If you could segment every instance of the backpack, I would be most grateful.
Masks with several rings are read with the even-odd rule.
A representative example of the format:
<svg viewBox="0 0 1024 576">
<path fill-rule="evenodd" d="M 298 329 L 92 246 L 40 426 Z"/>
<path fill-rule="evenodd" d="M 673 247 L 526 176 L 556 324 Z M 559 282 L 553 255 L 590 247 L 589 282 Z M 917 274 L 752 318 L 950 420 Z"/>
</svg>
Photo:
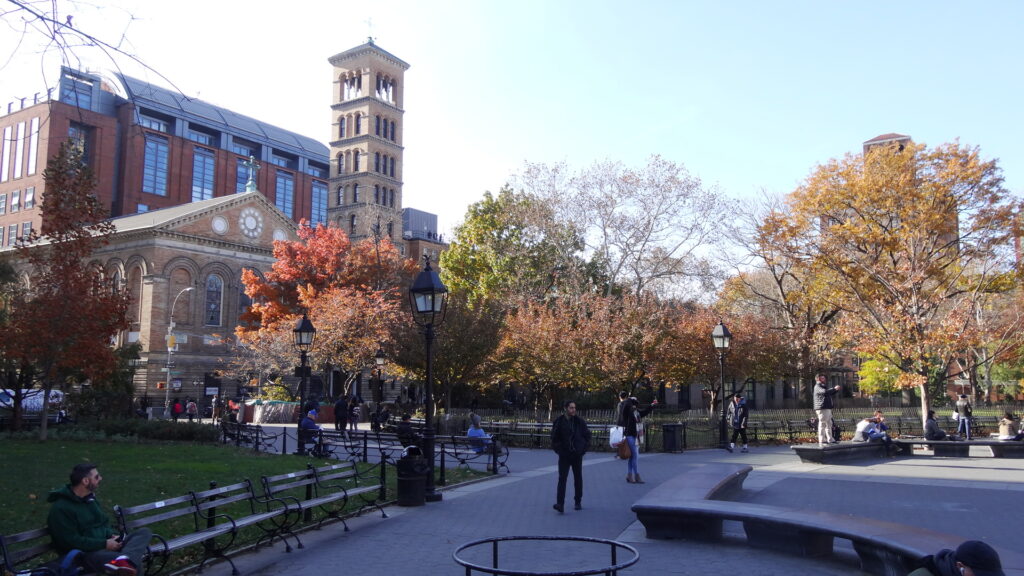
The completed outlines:
<svg viewBox="0 0 1024 576">
<path fill-rule="evenodd" d="M 78 576 L 83 569 L 80 563 L 83 554 L 81 550 L 74 549 L 69 552 L 60 560 L 54 560 L 41 565 L 31 570 L 17 572 L 17 576 Z"/>
</svg>

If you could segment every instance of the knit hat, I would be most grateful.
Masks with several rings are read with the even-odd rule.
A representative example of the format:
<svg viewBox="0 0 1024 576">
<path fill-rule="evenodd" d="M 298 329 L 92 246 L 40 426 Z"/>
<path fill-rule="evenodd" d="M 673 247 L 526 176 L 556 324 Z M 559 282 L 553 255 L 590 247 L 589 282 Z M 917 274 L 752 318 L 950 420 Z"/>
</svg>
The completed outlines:
<svg viewBox="0 0 1024 576">
<path fill-rule="evenodd" d="M 1005 576 L 998 553 L 987 543 L 975 540 L 963 542 L 956 550 L 955 559 L 971 569 L 976 576 Z"/>
</svg>

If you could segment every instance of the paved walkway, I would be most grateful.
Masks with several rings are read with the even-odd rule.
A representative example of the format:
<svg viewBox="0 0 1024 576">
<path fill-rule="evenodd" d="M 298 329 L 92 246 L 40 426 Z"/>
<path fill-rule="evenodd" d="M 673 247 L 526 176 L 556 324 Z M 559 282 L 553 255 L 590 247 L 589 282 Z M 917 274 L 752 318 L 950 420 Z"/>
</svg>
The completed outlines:
<svg viewBox="0 0 1024 576">
<path fill-rule="evenodd" d="M 348 522 L 352 531 L 345 533 L 340 523 L 300 534 L 306 548 L 287 554 L 280 545 L 240 556 L 236 561 L 244 575 L 378 574 L 459 575 L 466 573 L 451 557 L 458 545 L 481 538 L 514 535 L 567 535 L 614 539 L 638 548 L 640 561 L 620 574 L 650 575 L 743 573 L 769 576 L 801 574 L 847 575 L 861 573 L 851 552 L 829 561 L 815 561 L 748 548 L 737 539 L 718 544 L 648 540 L 629 506 L 644 493 L 664 481 L 707 462 L 743 462 L 754 466 L 739 500 L 885 519 L 990 542 L 998 548 L 1021 550 L 1019 534 L 1000 528 L 1018 523 L 1021 498 L 1024 494 L 1024 460 L 985 458 L 911 458 L 871 461 L 845 466 L 802 464 L 787 447 L 763 447 L 746 454 L 707 450 L 673 454 L 643 454 L 639 468 L 647 484 L 637 485 L 625 483 L 625 463 L 602 452 L 585 457 L 583 510 L 558 514 L 552 508 L 556 478 L 555 456 L 549 451 L 513 449 L 509 462 L 513 473 L 444 492 L 443 501 L 412 508 L 389 507 L 387 520 L 372 511 Z M 575 544 L 559 546 L 557 550 L 502 548 L 502 569 L 539 570 L 598 568 L 607 564 L 607 549 Z M 739 536 L 743 527 L 726 523 L 726 532 Z"/>
</svg>

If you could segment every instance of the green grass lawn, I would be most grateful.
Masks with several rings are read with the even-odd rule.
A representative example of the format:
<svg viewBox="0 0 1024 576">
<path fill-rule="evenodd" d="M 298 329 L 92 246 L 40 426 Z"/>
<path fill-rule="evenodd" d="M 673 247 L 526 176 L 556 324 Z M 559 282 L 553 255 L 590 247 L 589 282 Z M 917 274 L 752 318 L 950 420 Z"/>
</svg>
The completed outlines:
<svg viewBox="0 0 1024 576">
<path fill-rule="evenodd" d="M 46 500 L 48 492 L 67 483 L 70 469 L 79 462 L 95 462 L 103 479 L 97 494 L 102 506 L 112 517 L 114 504 L 130 506 L 164 499 L 206 489 L 212 480 L 223 486 L 250 478 L 257 484 L 257 493 L 262 494 L 259 477 L 306 469 L 307 462 L 320 465 L 327 463 L 304 456 L 259 453 L 229 445 L 201 445 L 197 444 L 52 440 L 46 441 L 1 439 L 0 444 L 0 460 L 3 464 L 0 476 L 0 534 L 9 534 L 45 526 L 49 505 Z M 483 472 L 461 469 L 448 469 L 446 473 L 448 485 L 483 476 Z M 191 522 L 179 521 L 162 529 L 158 526 L 153 530 L 164 536 L 174 536 L 170 532 L 191 532 Z M 195 560 L 197 549 L 180 555 L 173 564 L 180 566 Z M 395 472 L 392 466 L 387 471 L 389 500 L 394 498 Z M 253 530 L 252 539 L 242 538 L 241 545 L 255 540 L 257 532 Z M 379 472 L 373 469 L 370 480 L 375 481 Z M 353 512 L 360 503 L 349 503 Z"/>
</svg>

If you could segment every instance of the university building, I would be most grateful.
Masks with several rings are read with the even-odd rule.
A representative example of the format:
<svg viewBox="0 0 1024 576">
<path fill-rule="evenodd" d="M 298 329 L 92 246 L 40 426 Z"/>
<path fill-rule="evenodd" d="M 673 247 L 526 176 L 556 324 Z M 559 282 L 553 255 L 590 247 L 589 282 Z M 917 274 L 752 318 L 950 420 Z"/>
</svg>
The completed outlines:
<svg viewBox="0 0 1024 576">
<path fill-rule="evenodd" d="M 337 225 L 357 240 L 375 235 L 389 235 L 403 252 L 408 253 L 403 237 L 402 185 L 404 72 L 408 65 L 370 42 L 332 57 L 334 90 L 332 103 L 335 139 L 328 146 L 307 137 L 122 74 L 107 75 L 62 68 L 58 86 L 9 105 L 0 122 L 0 256 L 11 255 L 18 240 L 41 225 L 40 198 L 44 191 L 43 170 L 65 139 L 78 141 L 97 180 L 96 194 L 108 211 L 117 230 L 110 244 L 93 255 L 96 263 L 116 285 L 128 288 L 132 296 L 131 328 L 117 338 L 119 344 L 137 342 L 143 347 L 136 380 L 138 394 L 154 406 L 162 406 L 165 396 L 203 396 L 216 382 L 213 375 L 230 353 L 239 316 L 249 303 L 240 281 L 242 270 L 266 271 L 271 266 L 273 240 L 294 240 L 299 221 Z M 415 246 L 416 254 L 443 249 L 433 218 L 433 234 Z M 225 381 L 223 394 L 236 394 L 238 383 Z"/>
</svg>

